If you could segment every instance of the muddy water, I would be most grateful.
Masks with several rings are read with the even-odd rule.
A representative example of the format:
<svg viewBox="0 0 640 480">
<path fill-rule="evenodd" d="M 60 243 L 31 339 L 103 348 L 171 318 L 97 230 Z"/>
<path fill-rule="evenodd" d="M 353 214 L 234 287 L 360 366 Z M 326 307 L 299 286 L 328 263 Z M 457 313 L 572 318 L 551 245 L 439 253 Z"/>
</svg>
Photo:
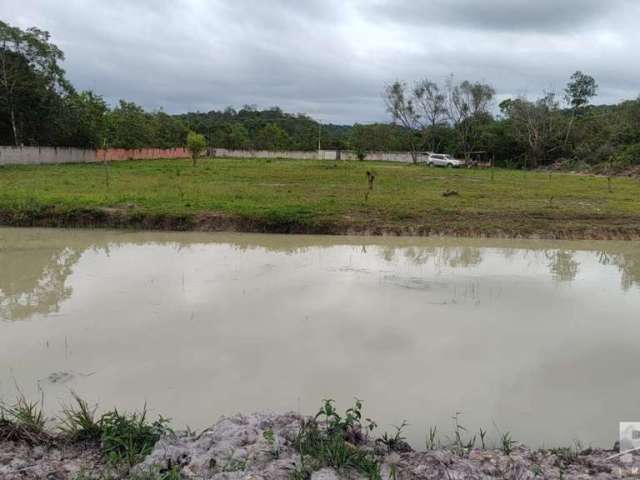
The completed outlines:
<svg viewBox="0 0 640 480">
<path fill-rule="evenodd" d="M 49 412 L 57 411 L 72 390 L 104 407 L 139 408 L 147 401 L 154 411 L 173 417 L 176 426 L 204 427 L 220 415 L 269 409 L 314 412 L 322 398 L 332 397 L 345 409 L 354 397 L 364 398 L 366 411 L 386 429 L 407 419 L 409 437 L 416 446 L 423 445 L 426 428 L 432 424 L 449 434 L 454 413 L 462 411 L 461 422 L 471 430 L 510 431 L 514 438 L 535 446 L 568 444 L 576 439 L 595 446 L 609 446 L 615 441 L 620 420 L 640 420 L 640 247 L 639 243 L 370 238 L 212 234 L 128 233 L 89 231 L 0 229 L 0 396 L 11 400 L 17 382 L 29 397 L 43 395 Z"/>
</svg>

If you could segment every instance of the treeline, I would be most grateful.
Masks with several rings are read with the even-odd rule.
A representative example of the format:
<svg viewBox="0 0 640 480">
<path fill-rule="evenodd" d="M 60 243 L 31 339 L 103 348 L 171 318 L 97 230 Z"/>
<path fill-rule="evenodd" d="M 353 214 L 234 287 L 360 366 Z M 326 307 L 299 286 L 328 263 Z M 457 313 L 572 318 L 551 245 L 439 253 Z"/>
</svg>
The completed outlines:
<svg viewBox="0 0 640 480">
<path fill-rule="evenodd" d="M 500 166 L 533 168 L 558 162 L 574 167 L 595 165 L 599 168 L 621 168 L 640 163 L 640 100 L 629 100 L 613 106 L 594 106 L 590 103 L 597 93 L 597 82 L 587 74 L 576 71 L 561 94 L 548 93 L 537 99 L 512 98 L 497 105 L 493 86 L 481 82 L 457 81 L 452 77 L 440 85 L 425 78 L 411 86 L 398 81 L 385 87 L 384 98 L 393 123 L 345 126 L 320 124 L 306 115 L 285 113 L 277 107 L 261 110 L 249 105 L 239 109 L 170 115 L 162 111 L 148 112 L 138 105 L 123 100 L 111 108 L 101 96 L 91 92 L 77 92 L 66 78 L 60 64 L 64 59 L 64 53 L 51 42 L 49 34 L 36 28 L 22 30 L 0 21 L 0 144 L 127 148 L 157 147 L 164 148 L 184 146 L 190 130 L 202 134 L 210 147 L 235 149 L 292 150 L 341 149 L 355 150 L 362 159 L 371 151 L 411 151 L 416 159 L 419 151 L 434 151 L 474 159 L 491 161 Z"/>
<path fill-rule="evenodd" d="M 64 53 L 51 42 L 49 33 L 35 28 L 22 30 L 0 21 L 0 144 L 63 146 L 94 148 L 104 147 L 129 148 L 154 147 L 166 148 L 184 146 L 189 130 L 203 134 L 211 146 L 234 149 L 317 150 L 319 139 L 323 148 L 346 148 L 350 127 L 322 125 L 304 114 L 293 115 L 285 113 L 276 107 L 262 111 L 248 105 L 237 111 L 231 108 L 221 112 L 195 113 L 170 115 L 162 111 L 146 112 L 141 106 L 122 100 L 111 109 L 102 97 L 92 92 L 77 92 L 67 79 L 60 64 L 64 59 Z"/>
</svg>

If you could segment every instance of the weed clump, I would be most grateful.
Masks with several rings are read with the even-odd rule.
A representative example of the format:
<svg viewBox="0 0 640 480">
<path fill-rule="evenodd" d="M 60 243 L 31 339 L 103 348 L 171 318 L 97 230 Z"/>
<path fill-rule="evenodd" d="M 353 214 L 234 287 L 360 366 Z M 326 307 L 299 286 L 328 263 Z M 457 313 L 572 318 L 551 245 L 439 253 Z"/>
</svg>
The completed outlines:
<svg viewBox="0 0 640 480">
<path fill-rule="evenodd" d="M 11 441 L 24 441 L 30 444 L 45 443 L 49 440 L 49 435 L 45 432 L 45 428 L 47 420 L 42 407 L 42 401 L 29 401 L 21 392 L 15 404 L 8 406 L 0 404 L 0 440 Z"/>
<path fill-rule="evenodd" d="M 86 401 L 81 398 L 74 392 L 72 392 L 73 404 L 63 407 L 62 414 L 60 418 L 60 424 L 58 427 L 62 434 L 73 441 L 99 441 L 102 434 L 101 420 L 96 418 L 96 414 L 97 406 L 92 408 Z"/>
<path fill-rule="evenodd" d="M 295 447 L 301 455 L 301 464 L 293 475 L 296 480 L 302 480 L 310 478 L 312 472 L 324 467 L 331 467 L 341 471 L 355 471 L 372 480 L 381 480 L 380 465 L 373 452 L 362 447 L 367 441 L 370 433 L 376 426 L 375 422 L 368 418 L 362 419 L 362 402 L 356 399 L 354 406 L 346 411 L 344 416 L 339 415 L 335 408 L 333 400 L 325 400 L 321 408 L 314 418 L 304 421 L 295 442 Z"/>
<path fill-rule="evenodd" d="M 169 420 L 161 416 L 154 422 L 147 422 L 146 404 L 141 413 L 122 414 L 115 410 L 106 413 L 100 418 L 101 438 L 102 448 L 108 459 L 115 463 L 125 463 L 132 466 L 143 460 L 146 455 L 150 454 L 157 441 L 163 436 L 172 432 L 168 426 Z"/>
</svg>

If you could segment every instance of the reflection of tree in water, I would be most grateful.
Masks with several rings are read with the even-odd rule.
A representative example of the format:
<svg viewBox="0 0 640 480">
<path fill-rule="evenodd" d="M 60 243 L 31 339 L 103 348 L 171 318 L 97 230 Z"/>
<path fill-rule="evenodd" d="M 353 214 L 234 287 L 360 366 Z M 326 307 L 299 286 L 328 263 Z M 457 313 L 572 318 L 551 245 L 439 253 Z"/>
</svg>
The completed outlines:
<svg viewBox="0 0 640 480">
<path fill-rule="evenodd" d="M 414 265 L 423 265 L 432 260 L 434 265 L 439 267 L 446 266 L 453 268 L 462 267 L 469 267 L 479 265 L 482 261 L 482 254 L 480 248 L 470 247 L 410 247 L 402 249 L 405 257 L 411 261 Z M 396 253 L 396 249 L 392 247 L 387 247 L 382 252 L 384 260 L 392 261 Z"/>
<path fill-rule="evenodd" d="M 632 253 L 620 252 L 611 252 L 603 251 L 599 252 L 598 257 L 599 262 L 603 265 L 615 265 L 621 273 L 621 285 L 624 290 L 628 290 L 635 285 L 640 287 L 640 250 Z"/>
<path fill-rule="evenodd" d="M 579 263 L 574 258 L 575 252 L 564 250 L 556 250 L 552 251 L 546 251 L 545 255 L 548 260 L 548 267 L 555 280 L 569 282 L 575 280 L 579 267 Z"/>
<path fill-rule="evenodd" d="M 61 248 L 57 250 L 36 248 L 6 251 L 0 250 L 0 319 L 17 320 L 26 319 L 35 314 L 49 314 L 58 311 L 62 302 L 70 297 L 72 293 L 71 287 L 66 286 L 67 277 L 71 274 L 73 265 L 79 260 L 82 250 L 67 248 Z"/>
</svg>

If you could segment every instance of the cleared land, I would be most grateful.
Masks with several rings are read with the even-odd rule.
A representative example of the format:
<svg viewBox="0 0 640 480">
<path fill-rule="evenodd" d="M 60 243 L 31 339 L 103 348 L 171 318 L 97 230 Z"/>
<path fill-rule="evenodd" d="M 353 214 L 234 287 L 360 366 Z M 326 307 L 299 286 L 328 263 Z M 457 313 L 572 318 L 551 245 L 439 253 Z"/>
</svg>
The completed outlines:
<svg viewBox="0 0 640 480">
<path fill-rule="evenodd" d="M 388 163 L 275 160 L 202 159 L 194 169 L 189 161 L 177 160 L 127 161 L 108 164 L 78 164 L 0 167 L 0 224 L 9 225 L 125 227 L 188 230 L 229 230 L 292 233 L 352 233 L 425 235 L 442 234 L 562 238 L 640 238 L 640 181 L 632 178 L 608 178 L 555 173 L 502 170 L 455 170 Z M 367 170 L 376 176 L 370 196 L 365 200 L 368 189 Z"/>
</svg>

